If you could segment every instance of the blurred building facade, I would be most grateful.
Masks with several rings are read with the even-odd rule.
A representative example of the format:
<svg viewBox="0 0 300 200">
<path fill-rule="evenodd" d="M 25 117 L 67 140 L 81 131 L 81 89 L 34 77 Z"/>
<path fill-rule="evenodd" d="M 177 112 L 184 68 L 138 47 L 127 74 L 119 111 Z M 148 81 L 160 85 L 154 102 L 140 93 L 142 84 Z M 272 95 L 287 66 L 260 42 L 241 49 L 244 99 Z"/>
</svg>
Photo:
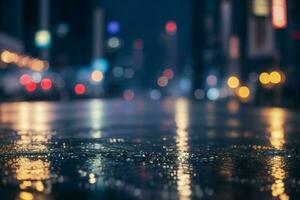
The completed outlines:
<svg viewBox="0 0 300 200">
<path fill-rule="evenodd" d="M 262 89 L 259 93 L 277 93 L 281 96 L 288 98 L 296 95 L 299 99 L 299 82 L 294 74 L 299 74 L 299 56 L 294 56 L 299 54 L 299 41 L 300 37 L 299 26 L 299 1 L 295 0 L 280 0 L 276 1 L 262 0 L 248 0 L 244 1 L 236 0 L 222 0 L 218 1 L 210 0 L 206 0 L 202 1 L 192 0 L 192 13 L 193 17 L 192 36 L 192 51 L 194 75 L 194 89 L 201 88 L 205 88 L 205 80 L 212 70 L 218 71 L 219 75 L 224 79 L 230 75 L 234 75 L 238 76 L 243 84 L 251 84 L 251 75 L 260 73 L 264 71 L 279 70 L 285 72 L 287 79 L 285 85 L 281 89 L 267 90 Z M 278 20 L 280 28 L 274 22 L 274 17 L 283 16 L 282 22 Z M 276 13 L 274 6 L 284 6 L 279 11 L 284 13 Z"/>
</svg>

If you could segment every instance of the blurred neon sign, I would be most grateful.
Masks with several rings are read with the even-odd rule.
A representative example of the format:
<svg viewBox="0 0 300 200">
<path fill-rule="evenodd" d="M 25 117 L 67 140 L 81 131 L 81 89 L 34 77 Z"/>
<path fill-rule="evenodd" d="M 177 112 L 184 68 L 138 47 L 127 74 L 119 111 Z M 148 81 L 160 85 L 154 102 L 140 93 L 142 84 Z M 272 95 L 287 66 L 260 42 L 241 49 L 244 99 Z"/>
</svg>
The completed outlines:
<svg viewBox="0 0 300 200">
<path fill-rule="evenodd" d="M 255 16 L 265 17 L 269 16 L 270 12 L 269 0 L 254 0 L 253 3 L 253 12 Z"/>
<path fill-rule="evenodd" d="M 286 28 L 287 24 L 287 11 L 286 0 L 272 0 L 272 23 L 274 28 L 277 29 L 282 29 Z"/>
</svg>

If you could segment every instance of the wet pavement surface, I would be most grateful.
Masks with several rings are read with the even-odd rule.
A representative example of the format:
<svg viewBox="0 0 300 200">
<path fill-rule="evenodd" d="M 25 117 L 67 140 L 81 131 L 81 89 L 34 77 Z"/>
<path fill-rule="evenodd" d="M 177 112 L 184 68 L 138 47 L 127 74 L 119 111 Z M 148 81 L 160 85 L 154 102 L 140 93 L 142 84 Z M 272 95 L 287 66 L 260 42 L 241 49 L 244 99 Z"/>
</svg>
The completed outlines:
<svg viewBox="0 0 300 200">
<path fill-rule="evenodd" d="M 0 104 L 0 199 L 21 199 L 25 200 L 38 199 L 166 199 L 178 199 L 182 200 L 199 199 L 294 199 L 300 198 L 300 115 L 296 112 L 278 108 L 259 108 L 241 105 L 236 102 L 217 103 L 207 102 L 197 103 L 182 99 L 175 99 L 158 102 L 146 101 L 97 100 L 57 103 L 38 102 L 34 103 L 14 103 Z"/>
</svg>

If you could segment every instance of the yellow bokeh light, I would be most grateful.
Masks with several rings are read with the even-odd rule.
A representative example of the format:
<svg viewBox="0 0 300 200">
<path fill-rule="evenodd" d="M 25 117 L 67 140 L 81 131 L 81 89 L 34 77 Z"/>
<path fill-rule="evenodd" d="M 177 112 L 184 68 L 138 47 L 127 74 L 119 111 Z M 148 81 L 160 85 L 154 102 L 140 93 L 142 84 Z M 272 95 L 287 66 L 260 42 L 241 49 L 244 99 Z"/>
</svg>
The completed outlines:
<svg viewBox="0 0 300 200">
<path fill-rule="evenodd" d="M 242 98 L 248 98 L 250 95 L 250 90 L 247 86 L 243 86 L 239 88 L 238 91 L 238 96 Z"/>
<path fill-rule="evenodd" d="M 260 83 L 266 85 L 264 84 L 269 84 L 270 82 L 270 75 L 268 73 L 264 72 L 260 74 L 259 79 Z"/>
<path fill-rule="evenodd" d="M 50 45 L 51 40 L 51 36 L 49 31 L 45 30 L 41 30 L 37 32 L 35 36 L 35 42 L 37 46 L 42 47 L 46 47 Z"/>
<path fill-rule="evenodd" d="M 49 65 L 50 64 L 46 61 L 40 60 L 41 59 L 32 58 L 28 56 L 19 54 L 15 52 L 11 52 L 7 50 L 6 50 L 2 52 L 1 53 L 0 58 L 2 62 L 9 64 L 14 64 L 19 67 L 25 67 L 29 68 L 34 71 L 42 71 L 48 69 Z"/>
<path fill-rule="evenodd" d="M 281 75 L 278 71 L 274 71 L 272 72 L 271 72 L 269 76 L 270 78 L 271 83 L 275 84 L 279 84 L 280 83 L 282 79 Z"/>
<path fill-rule="evenodd" d="M 33 194 L 29 192 L 23 192 L 25 191 L 21 192 L 20 191 L 19 198 L 22 200 L 30 200 L 34 199 L 34 198 Z"/>
<path fill-rule="evenodd" d="M 11 56 L 9 51 L 6 50 L 2 52 L 1 55 L 1 60 L 5 63 L 10 63 L 11 61 Z"/>
<path fill-rule="evenodd" d="M 92 72 L 91 75 L 91 80 L 96 81 L 94 82 L 99 82 L 103 80 L 103 76 L 104 77 L 102 72 L 97 70 L 96 70 Z"/>
<path fill-rule="evenodd" d="M 234 89 L 238 87 L 239 87 L 240 83 L 240 79 L 239 81 L 238 77 L 234 76 L 232 76 L 228 78 L 227 83 L 228 87 Z"/>
</svg>

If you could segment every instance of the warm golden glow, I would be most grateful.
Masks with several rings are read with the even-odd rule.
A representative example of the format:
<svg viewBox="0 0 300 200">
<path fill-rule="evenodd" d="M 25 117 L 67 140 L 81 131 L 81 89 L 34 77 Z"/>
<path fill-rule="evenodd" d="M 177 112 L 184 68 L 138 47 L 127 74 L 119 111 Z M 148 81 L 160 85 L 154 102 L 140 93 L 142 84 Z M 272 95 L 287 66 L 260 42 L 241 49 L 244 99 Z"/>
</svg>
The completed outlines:
<svg viewBox="0 0 300 200">
<path fill-rule="evenodd" d="M 178 168 L 176 172 L 177 176 L 177 189 L 179 197 L 180 200 L 187 200 L 191 199 L 191 193 L 192 195 L 191 186 L 191 179 L 190 175 L 191 171 L 188 163 L 189 153 L 188 135 L 189 115 L 189 110 L 188 101 L 184 99 L 178 99 L 175 104 L 175 120 L 177 129 L 176 132 L 176 146 L 178 154 L 178 158 L 177 160 L 178 164 Z"/>
<path fill-rule="evenodd" d="M 270 83 L 270 77 L 268 73 L 264 72 L 259 75 L 259 80 L 261 84 L 265 85 Z"/>
<path fill-rule="evenodd" d="M 10 63 L 11 61 L 10 56 L 10 52 L 6 51 L 3 51 L 1 54 L 1 58 L 2 62 L 6 63 Z"/>
<path fill-rule="evenodd" d="M 271 83 L 275 84 L 279 84 L 280 83 L 282 79 L 281 75 L 278 71 L 274 71 L 270 73 L 270 79 Z"/>
<path fill-rule="evenodd" d="M 249 97 L 250 95 L 250 90 L 247 86 L 243 86 L 239 88 L 237 92 L 239 97 L 245 99 Z"/>
<path fill-rule="evenodd" d="M 14 64 L 19 67 L 25 67 L 29 68 L 34 71 L 42 71 L 48 69 L 49 65 L 50 64 L 46 61 L 40 60 L 41 59 L 32 58 L 28 56 L 19 54 L 20 53 L 12 52 L 6 50 L 1 53 L 1 57 L 2 62 L 9 64 Z"/>
<path fill-rule="evenodd" d="M 49 179 L 50 175 L 49 169 L 50 165 L 50 163 L 46 161 L 42 160 L 33 160 L 28 158 L 22 157 L 17 159 L 14 167 L 16 168 L 16 179 L 20 181 L 36 181 L 45 180 Z"/>
<path fill-rule="evenodd" d="M 284 180 L 286 177 L 286 173 L 284 169 L 285 165 L 284 167 L 285 162 L 283 157 L 279 156 L 275 156 L 270 159 L 271 172 L 270 172 L 272 177 L 274 178 L 274 182 L 271 187 L 272 196 L 277 197 L 281 200 L 288 200 L 289 198 L 289 197 L 285 192 L 285 185 Z"/>
<path fill-rule="evenodd" d="M 8 104 L 2 104 L 0 107 L 0 122 L 4 124 L 9 124 L 9 127 L 17 131 L 17 138 L 15 142 L 15 151 L 19 152 L 34 153 L 40 153 L 45 156 L 40 156 L 37 158 L 33 158 L 24 156 L 20 156 L 7 162 L 8 167 L 15 173 L 15 177 L 19 184 L 20 191 L 19 195 L 20 199 L 26 199 L 35 198 L 35 193 L 30 193 L 27 191 L 44 192 L 49 191 L 51 187 L 47 181 L 50 179 L 50 161 L 48 160 L 46 155 L 49 153 L 49 149 L 48 145 L 52 136 L 50 123 L 53 118 L 51 110 L 51 104 L 47 103 L 12 103 Z"/>
<path fill-rule="evenodd" d="M 29 192 L 20 192 L 19 195 L 20 200 L 33 200 L 34 198 L 33 194 Z"/>
<path fill-rule="evenodd" d="M 285 143 L 284 132 L 285 114 L 284 110 L 279 109 L 277 108 L 273 108 L 275 109 L 271 109 L 270 114 L 269 122 L 270 126 L 269 125 L 270 138 L 270 142 L 274 148 L 278 149 L 282 149 Z"/>
<path fill-rule="evenodd" d="M 103 80 L 103 76 L 104 77 L 102 72 L 97 70 L 96 70 L 92 72 L 91 75 L 91 80 L 95 82 L 99 82 Z"/>
<path fill-rule="evenodd" d="M 238 77 L 234 76 L 232 76 L 228 78 L 227 83 L 227 84 L 229 88 L 234 89 L 238 87 L 239 87 L 240 83 L 240 79 L 239 81 Z"/>
<path fill-rule="evenodd" d="M 285 135 L 284 126 L 286 118 L 286 114 L 284 110 L 276 108 L 275 108 L 273 109 L 272 109 L 268 112 L 269 116 L 269 122 L 270 142 L 273 147 L 279 150 L 283 149 L 283 148 L 285 144 Z M 274 182 L 271 187 L 272 196 L 277 197 L 281 200 L 288 200 L 289 196 L 285 193 L 285 186 L 284 179 L 286 178 L 285 163 L 284 157 L 280 156 L 273 156 L 275 157 L 271 157 L 269 164 L 271 168 L 270 171 L 270 175 L 274 178 Z"/>
<path fill-rule="evenodd" d="M 1 104 L 0 109 L 0 122 L 4 124 L 10 124 L 11 128 L 25 132 L 31 131 L 36 132 L 40 132 L 41 137 L 45 131 L 49 131 L 51 129 L 50 124 L 51 120 L 53 120 L 54 115 L 51 111 L 51 104 L 39 102 L 40 103 L 34 103 L 20 102 L 18 103 Z"/>
</svg>

